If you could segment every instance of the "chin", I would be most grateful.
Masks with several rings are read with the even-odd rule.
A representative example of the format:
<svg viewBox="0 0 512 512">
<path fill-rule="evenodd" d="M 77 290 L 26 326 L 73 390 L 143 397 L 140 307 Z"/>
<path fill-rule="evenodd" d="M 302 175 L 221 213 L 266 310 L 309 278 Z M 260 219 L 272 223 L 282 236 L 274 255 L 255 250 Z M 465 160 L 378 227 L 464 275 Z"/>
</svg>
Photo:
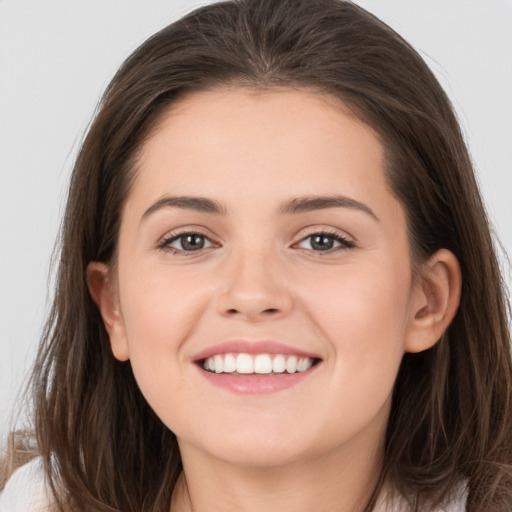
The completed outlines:
<svg viewBox="0 0 512 512">
<path fill-rule="evenodd" d="M 272 433 L 270 428 L 263 428 L 244 430 L 231 424 L 222 435 L 206 435 L 202 431 L 202 436 L 184 441 L 178 436 L 178 440 L 182 454 L 191 447 L 207 456 L 233 466 L 260 468 L 279 467 L 305 458 L 309 452 L 315 452 L 314 447 L 310 446 L 307 450 L 307 445 L 304 441 L 304 436 L 291 435 L 288 428 Z"/>
<path fill-rule="evenodd" d="M 211 455 L 225 463 L 234 466 L 254 468 L 268 468 L 284 466 L 302 459 L 305 455 L 302 450 L 294 449 L 291 447 L 281 447 L 277 450 L 267 444 L 267 446 L 262 446 L 258 444 L 254 444 L 249 447 L 245 446 L 227 447 L 224 451 L 217 450 Z"/>
</svg>

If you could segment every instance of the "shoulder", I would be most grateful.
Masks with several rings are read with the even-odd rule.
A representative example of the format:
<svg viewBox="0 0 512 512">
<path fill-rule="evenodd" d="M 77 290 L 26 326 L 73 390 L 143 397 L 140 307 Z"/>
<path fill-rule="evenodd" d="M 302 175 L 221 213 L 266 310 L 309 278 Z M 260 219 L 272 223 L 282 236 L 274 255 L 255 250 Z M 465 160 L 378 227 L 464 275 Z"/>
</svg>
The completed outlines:
<svg viewBox="0 0 512 512">
<path fill-rule="evenodd" d="M 12 474 L 0 496 L 0 512 L 50 512 L 51 501 L 46 487 L 42 461 L 41 457 L 37 457 L 19 468 Z"/>
</svg>

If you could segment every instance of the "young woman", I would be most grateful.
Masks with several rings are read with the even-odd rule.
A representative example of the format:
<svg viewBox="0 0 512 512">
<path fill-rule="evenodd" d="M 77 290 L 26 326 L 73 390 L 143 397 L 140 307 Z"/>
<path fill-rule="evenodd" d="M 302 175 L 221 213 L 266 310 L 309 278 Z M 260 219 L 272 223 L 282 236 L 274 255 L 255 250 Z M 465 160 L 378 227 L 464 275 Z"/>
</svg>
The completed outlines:
<svg viewBox="0 0 512 512">
<path fill-rule="evenodd" d="M 197 10 L 153 36 L 126 61 L 109 86 L 81 150 L 72 177 L 63 228 L 61 258 L 55 301 L 34 369 L 35 435 L 39 456 L 12 475 L 0 504 L 2 512 L 30 505 L 30 510 L 81 511 L 301 511 L 350 512 L 431 511 L 508 512 L 512 506 L 512 367 L 506 303 L 489 229 L 465 144 L 448 99 L 421 58 L 396 33 L 354 3 L 338 0 L 242 0 L 217 3 Z"/>
</svg>

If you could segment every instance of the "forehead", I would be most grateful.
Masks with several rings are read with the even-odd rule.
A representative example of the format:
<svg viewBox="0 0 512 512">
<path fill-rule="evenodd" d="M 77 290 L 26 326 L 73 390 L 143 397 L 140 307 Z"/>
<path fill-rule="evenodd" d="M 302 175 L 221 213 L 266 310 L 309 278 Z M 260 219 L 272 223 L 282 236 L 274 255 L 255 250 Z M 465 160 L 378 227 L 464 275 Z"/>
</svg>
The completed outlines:
<svg viewBox="0 0 512 512">
<path fill-rule="evenodd" d="M 193 93 L 175 104 L 163 114 L 146 141 L 139 156 L 137 170 L 140 178 L 150 177 L 154 183 L 171 171 L 177 182 L 184 169 L 190 181 L 214 178 L 222 173 L 238 179 L 248 174 L 254 179 L 267 176 L 275 178 L 284 173 L 296 179 L 306 180 L 336 177 L 342 169 L 366 167 L 371 168 L 378 174 L 384 167 L 383 149 L 375 131 L 359 120 L 336 98 L 303 90 L 282 89 L 263 91 L 245 88 Z M 374 186 L 376 176 L 365 176 L 359 172 L 361 179 L 367 178 Z"/>
</svg>

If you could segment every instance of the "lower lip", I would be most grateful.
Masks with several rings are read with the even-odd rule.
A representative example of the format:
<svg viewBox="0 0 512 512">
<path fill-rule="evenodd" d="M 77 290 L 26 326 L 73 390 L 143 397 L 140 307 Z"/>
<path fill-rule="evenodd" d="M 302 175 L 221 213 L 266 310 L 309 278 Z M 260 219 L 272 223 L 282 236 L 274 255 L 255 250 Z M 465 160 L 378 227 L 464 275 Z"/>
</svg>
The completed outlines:
<svg viewBox="0 0 512 512">
<path fill-rule="evenodd" d="M 218 374 L 206 371 L 199 366 L 198 368 L 204 378 L 213 385 L 238 394 L 268 394 L 273 393 L 290 388 L 304 381 L 314 373 L 319 364 L 316 364 L 308 370 L 291 374 L 279 374 L 263 375 L 259 374 L 243 375 L 234 375 L 226 373 Z"/>
</svg>

